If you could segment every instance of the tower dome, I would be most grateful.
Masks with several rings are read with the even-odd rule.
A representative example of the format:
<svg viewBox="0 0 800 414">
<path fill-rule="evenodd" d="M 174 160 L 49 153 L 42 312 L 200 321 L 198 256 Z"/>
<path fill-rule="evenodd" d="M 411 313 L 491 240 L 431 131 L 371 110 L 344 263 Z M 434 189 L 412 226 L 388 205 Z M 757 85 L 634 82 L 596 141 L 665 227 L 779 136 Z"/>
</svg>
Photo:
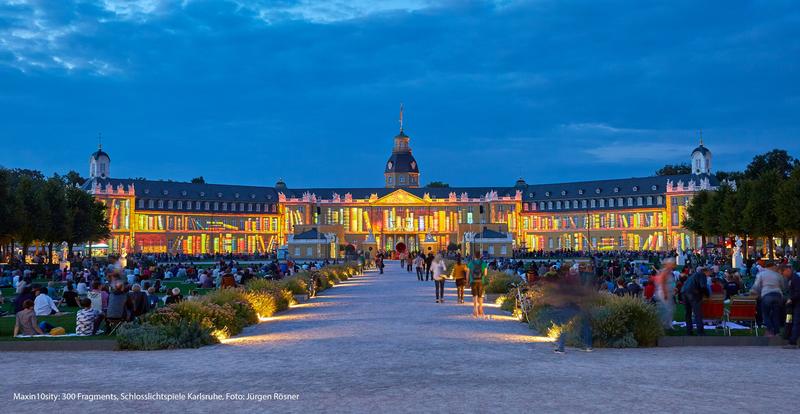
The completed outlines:
<svg viewBox="0 0 800 414">
<path fill-rule="evenodd" d="M 408 187 L 415 188 L 419 186 L 419 168 L 409 145 L 410 137 L 404 133 L 403 126 L 403 107 L 401 103 L 400 112 L 400 131 L 394 138 L 394 147 L 391 155 L 386 163 L 384 172 L 386 188 L 395 188 Z"/>
<path fill-rule="evenodd" d="M 699 145 L 691 152 L 691 160 L 692 174 L 711 174 L 711 165 L 712 155 L 710 150 L 704 146 L 703 140 L 701 131 Z"/>
<path fill-rule="evenodd" d="M 102 144 L 100 143 L 97 150 L 90 156 L 90 166 L 89 178 L 97 178 L 104 179 L 110 177 L 110 157 L 102 148 Z"/>
</svg>

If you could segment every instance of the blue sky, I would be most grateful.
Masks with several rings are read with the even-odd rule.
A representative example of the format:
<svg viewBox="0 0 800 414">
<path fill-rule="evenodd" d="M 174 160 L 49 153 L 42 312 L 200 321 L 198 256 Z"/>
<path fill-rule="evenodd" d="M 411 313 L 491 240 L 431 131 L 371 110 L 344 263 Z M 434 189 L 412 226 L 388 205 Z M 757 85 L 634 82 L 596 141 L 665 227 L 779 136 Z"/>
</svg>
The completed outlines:
<svg viewBox="0 0 800 414">
<path fill-rule="evenodd" d="M 405 125 L 424 183 L 437 179 L 455 185 L 511 185 L 519 177 L 537 183 L 648 175 L 664 164 L 687 161 L 700 129 L 714 156 L 714 169 L 743 169 L 754 154 L 778 147 L 800 156 L 800 7 L 792 1 L 739 2 L 455 1 L 414 0 L 197 1 L 41 1 L 7 0 L 0 5 L 0 165 L 63 173 L 71 169 L 88 174 L 88 155 L 96 148 L 98 131 L 112 159 L 112 176 L 186 180 L 202 174 L 208 182 L 271 185 L 281 176 L 291 186 L 381 186 L 383 166 L 390 153 L 401 101 L 405 104 Z"/>
</svg>

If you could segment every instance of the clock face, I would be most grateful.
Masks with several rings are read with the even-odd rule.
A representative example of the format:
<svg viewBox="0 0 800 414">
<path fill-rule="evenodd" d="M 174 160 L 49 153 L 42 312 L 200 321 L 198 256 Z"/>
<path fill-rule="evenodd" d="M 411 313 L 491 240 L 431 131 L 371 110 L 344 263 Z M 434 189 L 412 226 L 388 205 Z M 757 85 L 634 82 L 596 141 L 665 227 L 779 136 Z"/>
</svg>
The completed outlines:
<svg viewBox="0 0 800 414">
<path fill-rule="evenodd" d="M 387 169 L 391 170 L 393 166 L 393 162 L 391 161 L 390 160 L 387 164 Z"/>
</svg>

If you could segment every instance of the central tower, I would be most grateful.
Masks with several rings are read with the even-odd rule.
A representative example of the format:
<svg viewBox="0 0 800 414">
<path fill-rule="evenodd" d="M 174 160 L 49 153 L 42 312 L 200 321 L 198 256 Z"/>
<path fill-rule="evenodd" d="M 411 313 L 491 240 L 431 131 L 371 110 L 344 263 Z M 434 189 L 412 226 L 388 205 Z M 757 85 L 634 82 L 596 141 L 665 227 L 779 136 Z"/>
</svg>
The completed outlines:
<svg viewBox="0 0 800 414">
<path fill-rule="evenodd" d="M 391 155 L 385 166 L 385 188 L 400 188 L 407 187 L 414 188 L 419 187 L 419 171 L 417 163 L 413 155 L 409 145 L 410 137 L 405 134 L 403 128 L 403 106 L 401 103 L 399 119 L 400 127 L 399 134 L 394 137 L 394 147 Z"/>
</svg>

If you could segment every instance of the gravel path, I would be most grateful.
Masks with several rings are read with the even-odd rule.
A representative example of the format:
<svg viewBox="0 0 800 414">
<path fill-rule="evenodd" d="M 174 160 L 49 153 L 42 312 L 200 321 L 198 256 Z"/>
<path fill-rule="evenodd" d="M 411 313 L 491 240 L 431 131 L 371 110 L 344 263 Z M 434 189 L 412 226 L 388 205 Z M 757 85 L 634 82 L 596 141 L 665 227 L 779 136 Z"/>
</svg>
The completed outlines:
<svg viewBox="0 0 800 414">
<path fill-rule="evenodd" d="M 789 398 L 797 389 L 800 352 L 773 348 L 682 348 L 603 350 L 587 353 L 568 350 L 566 355 L 554 355 L 551 345 L 495 308 L 487 308 L 493 319 L 476 321 L 470 317 L 471 304 L 455 305 L 453 284 L 448 285 L 446 304 L 435 304 L 433 282 L 420 282 L 391 262 L 385 275 L 372 274 L 346 282 L 311 301 L 271 320 L 247 329 L 242 335 L 219 345 L 195 350 L 147 352 L 1 353 L 0 408 L 9 413 L 65 409 L 91 413 L 124 412 L 328 412 L 613 412 L 760 412 L 793 410 Z M 14 401 L 13 393 L 105 393 L 167 393 L 237 394 L 247 398 L 248 393 L 271 396 L 273 400 L 171 401 Z M 291 399 L 294 394 L 298 400 L 275 400 L 275 392 Z"/>
</svg>

